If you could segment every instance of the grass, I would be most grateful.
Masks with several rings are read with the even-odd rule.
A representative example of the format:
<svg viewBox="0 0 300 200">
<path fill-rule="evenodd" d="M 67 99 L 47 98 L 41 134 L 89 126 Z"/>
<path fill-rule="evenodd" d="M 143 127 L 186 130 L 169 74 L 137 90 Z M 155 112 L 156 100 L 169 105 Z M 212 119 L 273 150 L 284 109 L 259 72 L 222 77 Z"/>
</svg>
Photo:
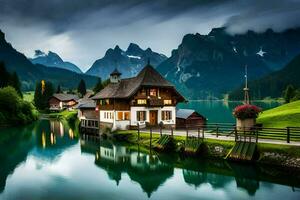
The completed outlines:
<svg viewBox="0 0 300 200">
<path fill-rule="evenodd" d="M 262 123 L 264 127 L 281 128 L 285 128 L 289 126 L 296 127 L 300 127 L 300 101 L 296 101 L 294 102 L 282 105 L 278 107 L 268 110 L 267 110 L 260 114 L 260 115 L 257 121 L 258 123 Z"/>
<path fill-rule="evenodd" d="M 77 110 L 72 111 L 64 110 L 64 111 L 53 113 L 48 114 L 49 118 L 64 119 L 66 119 L 68 122 L 70 119 L 74 119 L 72 118 L 77 117 Z"/>
<path fill-rule="evenodd" d="M 34 96 L 34 91 L 27 91 L 29 92 L 24 92 L 23 95 L 23 99 L 28 102 L 33 102 Z"/>
</svg>

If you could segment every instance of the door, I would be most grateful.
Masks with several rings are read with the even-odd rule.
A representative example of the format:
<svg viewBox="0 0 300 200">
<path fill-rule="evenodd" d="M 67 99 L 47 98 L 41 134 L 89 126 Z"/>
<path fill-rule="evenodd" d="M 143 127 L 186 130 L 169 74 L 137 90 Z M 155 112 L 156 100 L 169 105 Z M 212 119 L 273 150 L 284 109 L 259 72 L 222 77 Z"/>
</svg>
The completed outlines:
<svg viewBox="0 0 300 200">
<path fill-rule="evenodd" d="M 150 111 L 149 114 L 150 116 L 149 117 L 150 125 L 157 125 L 157 119 L 158 111 Z"/>
</svg>

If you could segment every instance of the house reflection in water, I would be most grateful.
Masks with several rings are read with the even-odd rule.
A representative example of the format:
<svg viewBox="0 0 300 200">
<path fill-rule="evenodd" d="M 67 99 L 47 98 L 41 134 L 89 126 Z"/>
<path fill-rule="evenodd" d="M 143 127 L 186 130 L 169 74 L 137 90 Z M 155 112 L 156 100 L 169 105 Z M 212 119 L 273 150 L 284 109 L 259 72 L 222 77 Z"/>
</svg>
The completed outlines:
<svg viewBox="0 0 300 200">
<path fill-rule="evenodd" d="M 72 129 L 67 125 L 69 124 L 64 124 L 63 122 L 55 120 L 42 120 L 41 122 L 37 124 L 36 128 L 36 138 L 38 142 L 37 144 L 44 150 L 51 148 L 51 149 L 56 151 L 57 150 L 61 153 L 62 150 L 77 143 L 78 139 L 75 135 L 76 135 Z"/>
<path fill-rule="evenodd" d="M 130 150 L 124 146 L 115 145 L 110 142 L 106 140 L 102 140 L 95 153 L 95 164 L 100 167 L 106 171 L 110 179 L 115 180 L 117 185 L 118 185 L 121 180 L 122 173 L 127 173 L 131 180 L 139 183 L 144 192 L 150 197 L 152 193 L 158 189 L 167 179 L 173 176 L 173 172 L 174 168 L 170 165 L 163 162 L 155 155 L 151 155 L 138 151 L 134 151 Z M 82 151 L 87 152 L 91 152 L 93 148 L 88 146 L 92 144 L 86 141 L 81 141 L 81 147 Z"/>
<path fill-rule="evenodd" d="M 64 135 L 64 126 L 62 122 L 60 121 L 54 120 L 50 120 L 50 126 L 51 132 L 56 133 L 54 134 L 59 134 L 62 138 Z"/>
</svg>

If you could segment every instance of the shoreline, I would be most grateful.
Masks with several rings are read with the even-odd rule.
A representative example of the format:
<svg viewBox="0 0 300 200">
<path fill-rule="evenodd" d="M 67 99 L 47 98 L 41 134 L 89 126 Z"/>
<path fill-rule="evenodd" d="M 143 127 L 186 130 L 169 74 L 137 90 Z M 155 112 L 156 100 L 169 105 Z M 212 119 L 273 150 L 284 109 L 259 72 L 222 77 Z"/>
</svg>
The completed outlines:
<svg viewBox="0 0 300 200">
<path fill-rule="evenodd" d="M 287 168 L 300 173 L 300 148 L 296 146 L 284 145 L 278 144 L 258 143 L 255 158 L 251 163 L 256 164 L 260 164 L 272 166 L 272 167 Z M 235 143 L 234 141 L 225 141 L 213 139 L 204 139 L 201 145 L 200 151 L 195 153 L 183 153 L 181 147 L 186 138 L 185 136 L 173 136 L 173 142 L 175 146 L 166 152 L 173 153 L 177 153 L 189 157 L 209 158 L 226 160 L 225 158 L 230 150 L 231 150 Z M 111 137 L 116 140 L 122 142 L 122 141 L 127 142 L 133 145 L 139 145 L 149 149 L 150 147 L 150 134 L 145 132 L 140 133 L 140 141 L 137 140 L 137 135 L 135 131 L 118 131 L 112 133 Z M 154 144 L 158 141 L 160 135 L 154 133 L 152 137 L 153 141 L 151 143 Z M 239 163 L 250 163 L 243 161 L 233 161 Z"/>
</svg>

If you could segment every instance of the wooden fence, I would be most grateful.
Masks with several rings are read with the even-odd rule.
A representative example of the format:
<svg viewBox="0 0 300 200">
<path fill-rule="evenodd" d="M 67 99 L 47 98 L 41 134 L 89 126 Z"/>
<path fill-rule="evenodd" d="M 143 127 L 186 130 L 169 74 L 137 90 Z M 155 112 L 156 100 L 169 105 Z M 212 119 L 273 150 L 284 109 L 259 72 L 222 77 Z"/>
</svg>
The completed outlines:
<svg viewBox="0 0 300 200">
<path fill-rule="evenodd" d="M 266 128 L 258 126 L 252 127 L 246 127 L 241 129 L 234 124 L 224 123 L 209 123 L 211 124 L 206 124 L 202 126 L 188 126 L 182 129 L 178 129 L 157 127 L 152 127 L 142 128 L 138 127 L 138 137 L 139 139 L 139 133 L 147 131 L 147 132 L 154 133 L 152 132 L 158 133 L 162 136 L 163 134 L 167 134 L 173 136 L 175 132 L 176 134 L 185 135 L 188 139 L 188 137 L 192 136 L 200 138 L 204 138 L 209 135 L 217 138 L 221 137 L 234 137 L 236 141 L 243 141 L 258 142 L 259 139 L 269 140 L 273 140 L 286 141 L 287 143 L 294 142 L 300 142 L 300 127 L 273 128 Z"/>
</svg>

